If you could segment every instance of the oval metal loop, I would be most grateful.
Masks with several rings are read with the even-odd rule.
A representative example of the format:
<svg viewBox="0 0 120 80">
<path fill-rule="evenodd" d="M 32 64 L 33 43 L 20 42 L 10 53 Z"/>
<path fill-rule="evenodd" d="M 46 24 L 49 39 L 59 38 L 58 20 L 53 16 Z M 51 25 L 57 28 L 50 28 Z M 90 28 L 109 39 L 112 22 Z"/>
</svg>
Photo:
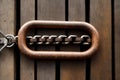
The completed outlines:
<svg viewBox="0 0 120 80">
<path fill-rule="evenodd" d="M 33 20 L 35 21 L 30 21 L 24 24 L 20 29 L 18 33 L 18 45 L 21 52 L 28 56 L 32 58 L 45 59 L 82 59 L 87 58 L 93 55 L 97 49 L 99 44 L 99 36 L 98 32 L 95 28 L 95 27 L 90 24 L 85 22 L 81 22 L 67 21 L 47 21 Z M 26 44 L 26 35 L 29 30 L 30 29 L 32 28 L 48 28 L 55 29 L 53 28 L 66 29 L 78 29 L 83 30 L 87 32 L 91 35 L 92 40 L 92 44 L 90 48 L 88 50 L 81 52 L 74 52 L 58 51 L 35 51 L 28 48 Z"/>
</svg>

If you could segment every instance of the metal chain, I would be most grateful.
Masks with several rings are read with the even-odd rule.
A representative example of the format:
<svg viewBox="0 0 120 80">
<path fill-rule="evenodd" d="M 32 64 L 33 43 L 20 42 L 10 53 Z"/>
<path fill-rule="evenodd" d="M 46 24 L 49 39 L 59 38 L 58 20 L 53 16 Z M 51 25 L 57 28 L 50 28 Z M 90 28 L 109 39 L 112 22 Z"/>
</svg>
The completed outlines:
<svg viewBox="0 0 120 80">
<path fill-rule="evenodd" d="M 54 45 L 61 44 L 78 44 L 89 45 L 91 43 L 91 39 L 89 35 L 81 35 L 83 36 L 71 35 L 68 36 L 64 35 L 49 35 L 51 36 L 47 35 L 36 35 L 34 36 L 27 36 L 27 40 L 26 38 L 27 42 L 27 44 L 32 45 L 34 44 L 38 45 L 45 44 L 43 45 L 54 44 Z"/>
<path fill-rule="evenodd" d="M 64 35 L 36 35 L 34 36 L 27 36 L 26 39 L 27 45 L 50 45 L 48 44 L 56 45 L 61 44 L 65 45 L 70 44 L 75 44 L 90 45 L 91 43 L 91 37 L 88 35 L 84 35 L 80 36 L 76 35 L 68 35 L 70 36 Z M 0 52 L 3 48 L 7 47 L 11 47 L 15 44 L 17 44 L 18 38 L 18 36 L 15 36 L 11 34 L 4 35 L 1 31 L 0 34 L 0 46 L 3 46 L 1 47 L 0 48 Z"/>
</svg>

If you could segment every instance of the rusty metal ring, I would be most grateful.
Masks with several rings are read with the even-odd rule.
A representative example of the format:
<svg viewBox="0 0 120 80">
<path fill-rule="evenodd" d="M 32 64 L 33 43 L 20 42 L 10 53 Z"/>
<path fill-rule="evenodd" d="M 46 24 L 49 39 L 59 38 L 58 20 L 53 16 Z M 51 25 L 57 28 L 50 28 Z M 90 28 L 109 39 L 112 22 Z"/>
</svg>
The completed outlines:
<svg viewBox="0 0 120 80">
<path fill-rule="evenodd" d="M 97 49 L 99 44 L 99 36 L 98 32 L 95 28 L 95 27 L 88 23 L 84 22 L 80 22 L 64 21 L 47 21 L 33 20 L 35 21 L 30 21 L 24 24 L 20 29 L 18 33 L 18 45 L 21 52 L 28 56 L 32 58 L 43 59 L 82 59 L 87 58 L 93 55 Z M 32 28 L 52 28 L 50 29 L 54 28 L 52 29 L 56 28 L 61 29 L 59 28 L 64 29 L 79 29 L 87 31 L 91 36 L 92 38 L 92 43 L 91 47 L 87 50 L 82 52 L 75 52 L 59 51 L 35 51 L 28 48 L 26 44 L 26 35 L 29 30 L 30 29 Z"/>
</svg>

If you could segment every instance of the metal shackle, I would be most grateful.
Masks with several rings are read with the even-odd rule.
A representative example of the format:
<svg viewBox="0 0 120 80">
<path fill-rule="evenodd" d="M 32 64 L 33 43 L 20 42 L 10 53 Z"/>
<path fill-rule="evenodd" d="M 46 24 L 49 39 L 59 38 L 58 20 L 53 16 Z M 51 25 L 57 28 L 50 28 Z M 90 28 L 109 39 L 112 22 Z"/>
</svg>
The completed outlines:
<svg viewBox="0 0 120 80">
<path fill-rule="evenodd" d="M 89 57 L 93 55 L 98 48 L 99 42 L 99 34 L 97 30 L 96 31 L 95 27 L 88 23 L 84 22 L 68 21 L 48 21 L 32 20 L 34 21 L 30 21 L 24 24 L 20 29 L 18 33 L 18 45 L 21 52 L 26 55 L 32 58 L 43 59 L 84 59 Z M 88 50 L 81 52 L 65 51 L 35 51 L 28 48 L 26 44 L 26 36 L 27 32 L 32 28 L 37 28 L 44 29 L 42 28 L 49 29 L 47 28 L 54 29 L 78 29 L 83 30 L 89 33 L 92 39 L 91 46 Z"/>
</svg>

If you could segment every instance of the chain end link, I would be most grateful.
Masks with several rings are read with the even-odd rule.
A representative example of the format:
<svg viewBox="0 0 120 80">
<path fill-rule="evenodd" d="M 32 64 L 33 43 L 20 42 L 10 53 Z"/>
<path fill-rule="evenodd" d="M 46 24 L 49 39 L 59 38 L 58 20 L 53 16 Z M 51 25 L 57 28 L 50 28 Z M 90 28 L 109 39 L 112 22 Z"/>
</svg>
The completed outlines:
<svg viewBox="0 0 120 80">
<path fill-rule="evenodd" d="M 0 52 L 6 47 L 11 47 L 16 43 L 18 36 L 15 36 L 11 34 L 6 34 L 8 35 L 3 34 L 0 30 Z"/>
</svg>

